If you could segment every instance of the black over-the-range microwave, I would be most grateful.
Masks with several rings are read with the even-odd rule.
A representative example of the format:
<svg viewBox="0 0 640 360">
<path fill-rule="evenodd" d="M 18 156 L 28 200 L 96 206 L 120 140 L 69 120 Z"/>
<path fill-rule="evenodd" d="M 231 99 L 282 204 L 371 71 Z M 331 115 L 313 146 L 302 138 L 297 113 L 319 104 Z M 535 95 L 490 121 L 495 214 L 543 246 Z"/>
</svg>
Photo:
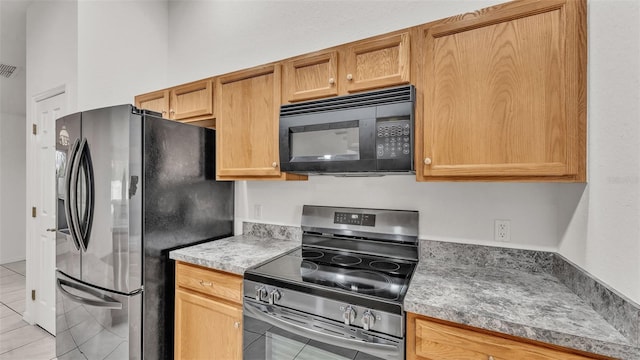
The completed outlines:
<svg viewBox="0 0 640 360">
<path fill-rule="evenodd" d="M 279 138 L 281 171 L 304 174 L 317 174 L 359 176 L 414 173 L 413 149 L 414 145 L 414 117 L 415 89 L 413 85 L 397 87 L 300 103 L 282 105 L 280 111 Z"/>
</svg>

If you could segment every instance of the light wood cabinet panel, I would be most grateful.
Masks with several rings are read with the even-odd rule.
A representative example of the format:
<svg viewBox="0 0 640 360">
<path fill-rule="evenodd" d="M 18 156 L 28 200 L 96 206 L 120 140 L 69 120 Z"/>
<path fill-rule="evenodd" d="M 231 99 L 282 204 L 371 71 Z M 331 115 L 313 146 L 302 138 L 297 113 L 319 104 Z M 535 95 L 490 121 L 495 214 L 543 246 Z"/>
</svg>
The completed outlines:
<svg viewBox="0 0 640 360">
<path fill-rule="evenodd" d="M 222 177 L 246 176 L 269 177 L 280 177 L 278 131 L 278 125 L 281 89 L 281 82 L 280 65 L 268 65 L 219 77 L 216 84 L 217 122 L 217 176 Z"/>
<path fill-rule="evenodd" d="M 175 120 L 181 120 L 206 117 L 213 117 L 213 87 L 211 78 L 206 80 L 192 83 L 172 88 L 170 92 L 171 94 L 171 105 L 170 110 L 171 118 Z"/>
<path fill-rule="evenodd" d="M 153 111 L 160 112 L 164 118 L 192 124 L 197 126 L 215 128 L 215 120 L 213 114 L 213 79 L 203 80 L 166 89 L 136 96 L 135 101 L 136 107 Z"/>
<path fill-rule="evenodd" d="M 216 297 L 240 304 L 242 303 L 242 277 L 237 275 L 231 274 L 210 269 L 206 269 L 201 267 L 182 263 L 176 263 L 176 285 L 183 288 L 200 292 L 204 294 Z"/>
<path fill-rule="evenodd" d="M 169 102 L 170 96 L 168 90 L 162 90 L 153 92 L 136 96 L 135 99 L 135 106 L 140 109 L 145 109 L 161 113 L 163 118 L 169 118 Z"/>
<path fill-rule="evenodd" d="M 412 360 L 503 360 L 517 359 L 538 360 L 570 360 L 605 359 L 605 357 L 581 355 L 566 350 L 542 346 L 528 342 L 524 339 L 519 341 L 492 335 L 485 331 L 481 332 L 433 321 L 427 318 L 411 313 L 407 313 L 407 359 Z"/>
<path fill-rule="evenodd" d="M 344 72 L 345 79 L 339 79 L 346 82 L 346 93 L 354 92 L 410 83 L 410 67 L 411 55 L 410 50 L 409 31 L 394 35 L 378 37 L 366 40 L 347 46 L 345 57 L 346 61 Z"/>
<path fill-rule="evenodd" d="M 337 65 L 338 57 L 338 52 L 334 50 L 320 53 L 316 53 L 292 60 L 288 61 L 283 64 L 283 103 L 307 100 L 338 95 L 337 79 L 338 73 Z"/>
<path fill-rule="evenodd" d="M 175 348 L 175 359 L 242 359 L 242 307 L 238 305 L 232 305 L 207 297 L 179 289 L 176 291 Z"/>
<path fill-rule="evenodd" d="M 504 180 L 550 180 L 585 181 L 586 127 L 586 3 L 582 0 L 551 0 L 545 1 L 525 0 L 479 11 L 471 16 L 453 17 L 425 27 L 422 54 L 424 58 L 421 86 L 424 90 L 423 117 L 422 158 L 416 166 L 421 168 L 417 178 L 455 180 L 467 179 Z"/>
</svg>

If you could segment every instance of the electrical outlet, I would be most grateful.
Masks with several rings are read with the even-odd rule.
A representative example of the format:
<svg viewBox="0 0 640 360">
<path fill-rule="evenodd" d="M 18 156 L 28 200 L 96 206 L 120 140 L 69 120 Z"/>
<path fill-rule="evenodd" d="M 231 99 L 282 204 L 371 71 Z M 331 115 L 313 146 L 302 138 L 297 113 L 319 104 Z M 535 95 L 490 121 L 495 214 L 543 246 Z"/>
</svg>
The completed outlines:
<svg viewBox="0 0 640 360">
<path fill-rule="evenodd" d="M 510 242 L 510 220 L 500 220 L 496 219 L 494 223 L 494 240 L 501 242 Z"/>
<path fill-rule="evenodd" d="M 260 204 L 254 204 L 254 217 L 257 221 L 258 220 L 262 218 L 262 205 Z"/>
</svg>

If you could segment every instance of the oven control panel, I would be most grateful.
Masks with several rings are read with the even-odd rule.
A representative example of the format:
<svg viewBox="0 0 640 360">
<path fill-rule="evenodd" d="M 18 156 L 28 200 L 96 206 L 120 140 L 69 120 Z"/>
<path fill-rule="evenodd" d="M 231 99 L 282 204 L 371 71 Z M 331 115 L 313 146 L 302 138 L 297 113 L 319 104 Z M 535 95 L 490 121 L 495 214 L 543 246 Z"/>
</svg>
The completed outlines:
<svg viewBox="0 0 640 360">
<path fill-rule="evenodd" d="M 375 227 L 376 214 L 359 213 L 341 212 L 334 212 L 334 224 L 341 224 L 354 225 Z"/>
<path fill-rule="evenodd" d="M 378 121 L 376 124 L 376 159 L 391 159 L 411 157 L 412 140 L 411 124 L 409 119 L 404 120 L 392 120 Z"/>
</svg>

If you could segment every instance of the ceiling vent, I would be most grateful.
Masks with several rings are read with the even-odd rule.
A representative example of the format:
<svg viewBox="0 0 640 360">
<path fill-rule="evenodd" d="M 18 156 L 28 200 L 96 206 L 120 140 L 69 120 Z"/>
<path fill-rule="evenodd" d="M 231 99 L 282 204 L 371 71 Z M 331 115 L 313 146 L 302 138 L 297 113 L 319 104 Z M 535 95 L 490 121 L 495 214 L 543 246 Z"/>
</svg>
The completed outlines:
<svg viewBox="0 0 640 360">
<path fill-rule="evenodd" d="M 17 67 L 15 66 L 4 64 L 0 64 L 0 76 L 4 77 L 5 78 L 11 78 L 11 77 L 14 73 L 16 71 Z"/>
</svg>

